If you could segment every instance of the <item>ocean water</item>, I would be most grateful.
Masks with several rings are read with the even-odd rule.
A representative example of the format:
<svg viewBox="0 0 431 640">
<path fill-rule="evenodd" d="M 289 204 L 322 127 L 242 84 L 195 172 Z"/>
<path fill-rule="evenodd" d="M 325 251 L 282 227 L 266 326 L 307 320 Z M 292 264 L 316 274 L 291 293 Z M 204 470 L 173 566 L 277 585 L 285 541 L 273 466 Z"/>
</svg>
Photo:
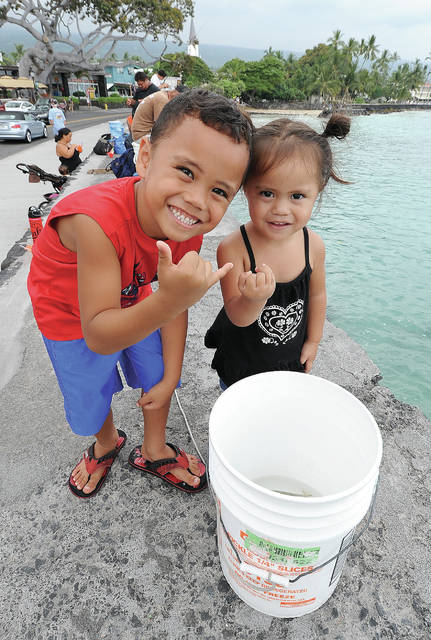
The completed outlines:
<svg viewBox="0 0 431 640">
<path fill-rule="evenodd" d="M 419 407 L 431 420 L 431 312 L 431 110 L 353 117 L 350 135 L 343 141 L 333 141 L 332 146 L 339 175 L 354 184 L 328 186 L 321 202 L 316 208 L 309 226 L 321 235 L 325 242 L 327 254 L 326 262 L 328 301 L 327 318 L 363 347 L 379 368 L 383 377 L 381 383 L 389 388 L 399 400 Z M 241 223 L 248 219 L 245 197 L 240 193 L 232 204 L 232 210 Z M 321 131 L 323 123 L 318 117 L 294 117 Z M 278 116 L 254 116 L 255 125 L 259 126 Z"/>
</svg>

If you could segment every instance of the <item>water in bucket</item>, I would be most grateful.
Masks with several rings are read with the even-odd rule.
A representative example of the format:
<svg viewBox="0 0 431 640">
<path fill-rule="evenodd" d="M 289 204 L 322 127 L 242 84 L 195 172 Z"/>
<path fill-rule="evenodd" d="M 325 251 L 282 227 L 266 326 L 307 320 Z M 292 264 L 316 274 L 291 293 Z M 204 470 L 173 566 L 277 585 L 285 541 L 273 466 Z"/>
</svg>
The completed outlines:
<svg viewBox="0 0 431 640">
<path fill-rule="evenodd" d="M 284 495 L 288 495 L 296 497 L 316 497 L 320 494 L 316 490 L 305 483 L 293 478 L 289 478 L 285 476 L 279 476 L 271 475 L 269 476 L 260 477 L 253 480 L 256 484 L 260 485 L 270 490 Z"/>
<path fill-rule="evenodd" d="M 355 528 L 366 514 L 373 498 L 382 452 L 381 436 L 374 419 L 363 404 L 341 387 L 315 376 L 288 372 L 272 372 L 249 377 L 228 388 L 215 403 L 210 418 L 209 473 L 217 499 L 218 521 L 218 545 L 221 565 L 227 581 L 240 598 L 258 611 L 278 617 L 296 617 L 314 611 L 330 597 L 340 578 L 347 554 L 343 552 L 353 539 Z M 314 572 L 308 573 L 337 555 L 330 563 Z"/>
</svg>

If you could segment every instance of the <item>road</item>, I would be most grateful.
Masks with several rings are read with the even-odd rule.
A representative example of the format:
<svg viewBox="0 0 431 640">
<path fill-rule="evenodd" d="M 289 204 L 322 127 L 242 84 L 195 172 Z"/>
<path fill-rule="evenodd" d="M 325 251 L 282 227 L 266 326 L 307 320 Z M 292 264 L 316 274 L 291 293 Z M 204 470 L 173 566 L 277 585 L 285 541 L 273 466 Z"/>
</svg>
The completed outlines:
<svg viewBox="0 0 431 640">
<path fill-rule="evenodd" d="M 49 139 L 36 140 L 29 144 L 17 142 L 0 143 L 0 173 L 2 177 L 0 195 L 0 266 L 11 249 L 21 239 L 28 229 L 28 222 L 27 213 L 29 205 L 35 205 L 44 200 L 44 193 L 53 191 L 51 183 L 41 183 L 32 184 L 28 182 L 28 177 L 17 170 L 15 165 L 19 163 L 36 164 L 48 173 L 58 174 L 59 160 L 55 153 L 55 146 L 51 130 Z M 89 168 L 84 161 L 94 155 L 92 149 L 101 135 L 109 131 L 108 120 L 119 120 L 124 124 L 131 110 L 127 109 L 104 111 L 95 108 L 91 110 L 72 112 L 69 124 L 75 135 L 72 141 L 83 144 L 83 151 L 81 157 L 84 163 L 78 172 L 85 174 Z M 105 156 L 94 156 L 99 159 L 104 167 L 110 159 Z M 71 176 L 70 180 L 75 182 L 75 176 Z"/>
<path fill-rule="evenodd" d="M 110 110 L 102 110 L 97 107 L 81 107 L 78 111 L 66 112 L 66 125 L 73 131 L 82 130 L 108 121 L 126 117 L 132 113 L 130 108 Z M 5 158 L 13 154 L 18 152 L 23 148 L 33 148 L 41 144 L 45 140 L 42 138 L 33 140 L 29 146 L 27 143 L 19 141 L 0 141 L 0 159 Z M 52 126 L 48 126 L 48 139 L 53 140 Z"/>
</svg>

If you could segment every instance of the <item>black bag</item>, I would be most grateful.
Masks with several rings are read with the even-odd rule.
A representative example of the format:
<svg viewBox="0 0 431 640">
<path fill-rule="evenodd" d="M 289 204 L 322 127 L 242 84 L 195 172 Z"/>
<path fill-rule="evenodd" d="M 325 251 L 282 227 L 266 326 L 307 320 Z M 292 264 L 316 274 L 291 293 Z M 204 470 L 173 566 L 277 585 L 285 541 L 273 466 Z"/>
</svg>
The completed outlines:
<svg viewBox="0 0 431 640">
<path fill-rule="evenodd" d="M 98 155 L 106 155 L 113 147 L 111 141 L 111 136 L 108 132 L 108 134 L 103 134 L 97 142 L 93 149 L 93 152 Z"/>
<path fill-rule="evenodd" d="M 113 160 L 107 165 L 106 170 L 111 170 L 115 174 L 116 178 L 120 178 L 124 177 L 133 176 L 136 171 L 134 160 L 134 149 L 132 148 L 127 150 L 117 158 Z"/>
</svg>

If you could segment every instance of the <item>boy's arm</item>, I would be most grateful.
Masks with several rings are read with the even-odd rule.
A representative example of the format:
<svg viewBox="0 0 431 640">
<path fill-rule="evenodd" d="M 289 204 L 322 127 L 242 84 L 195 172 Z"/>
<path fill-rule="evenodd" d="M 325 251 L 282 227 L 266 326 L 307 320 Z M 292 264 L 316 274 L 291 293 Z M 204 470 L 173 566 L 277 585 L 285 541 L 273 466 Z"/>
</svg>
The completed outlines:
<svg viewBox="0 0 431 640">
<path fill-rule="evenodd" d="M 300 359 L 301 363 L 305 365 L 305 372 L 308 373 L 311 369 L 316 356 L 319 344 L 323 334 L 323 330 L 326 311 L 326 298 L 325 267 L 324 263 L 325 257 L 325 248 L 322 239 L 316 234 L 312 235 L 310 245 L 313 249 L 313 269 L 310 280 L 309 304 L 306 337 L 301 353 Z"/>
<path fill-rule="evenodd" d="M 271 268 L 267 265 L 262 265 L 256 268 L 257 273 L 253 274 L 251 271 L 245 272 L 242 258 L 243 242 L 239 240 L 239 232 L 235 232 L 219 245 L 217 252 L 218 265 L 224 264 L 226 260 L 233 262 L 234 268 L 221 280 L 221 285 L 225 310 L 232 323 L 238 326 L 248 326 L 256 321 L 267 300 L 273 293 L 275 289 L 275 279 Z"/>
<path fill-rule="evenodd" d="M 187 252 L 177 265 L 173 264 L 170 247 L 161 241 L 157 243 L 159 251 L 158 273 L 159 289 L 153 294 L 131 307 L 121 309 L 121 269 L 117 254 L 111 242 L 96 222 L 86 215 L 75 215 L 70 217 L 70 235 L 64 234 L 60 236 L 64 245 L 77 252 L 78 282 L 78 293 L 83 334 L 89 348 L 98 353 L 110 354 L 135 344 L 157 329 L 170 322 L 200 299 L 206 291 L 224 276 L 233 265 L 228 264 L 214 272 L 210 263 L 205 261 L 195 252 Z"/>
<path fill-rule="evenodd" d="M 138 403 L 139 406 L 148 409 L 158 409 L 165 405 L 170 399 L 180 379 L 183 361 L 188 323 L 188 311 L 186 310 L 161 328 L 161 334 L 163 354 L 164 372 L 162 380 L 151 388 L 147 393 L 143 393 Z"/>
</svg>

